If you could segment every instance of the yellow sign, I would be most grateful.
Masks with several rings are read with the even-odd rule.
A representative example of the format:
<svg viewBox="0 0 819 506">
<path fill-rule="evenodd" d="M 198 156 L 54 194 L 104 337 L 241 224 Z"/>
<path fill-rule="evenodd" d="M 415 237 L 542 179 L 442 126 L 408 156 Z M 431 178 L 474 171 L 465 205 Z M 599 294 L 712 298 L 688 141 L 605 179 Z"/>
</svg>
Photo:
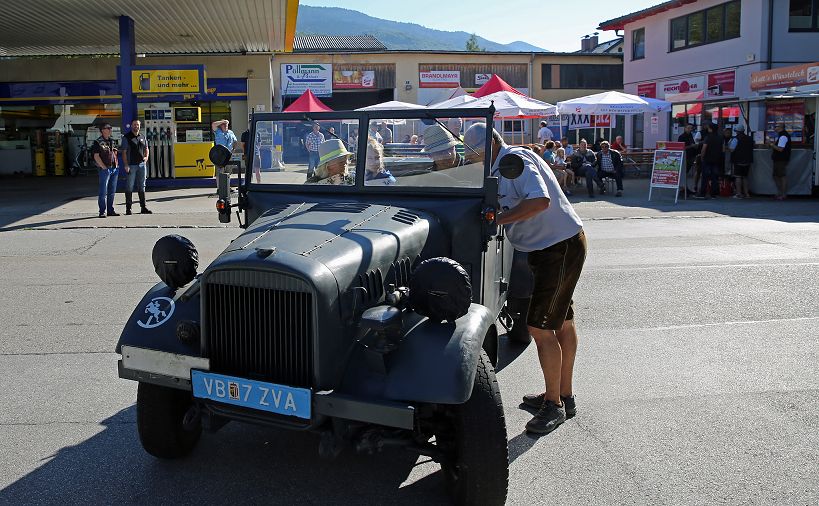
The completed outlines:
<svg viewBox="0 0 819 506">
<path fill-rule="evenodd" d="M 200 93 L 200 75 L 199 70 L 194 69 L 156 70 L 132 70 L 132 89 L 134 94 L 155 93 Z"/>
</svg>

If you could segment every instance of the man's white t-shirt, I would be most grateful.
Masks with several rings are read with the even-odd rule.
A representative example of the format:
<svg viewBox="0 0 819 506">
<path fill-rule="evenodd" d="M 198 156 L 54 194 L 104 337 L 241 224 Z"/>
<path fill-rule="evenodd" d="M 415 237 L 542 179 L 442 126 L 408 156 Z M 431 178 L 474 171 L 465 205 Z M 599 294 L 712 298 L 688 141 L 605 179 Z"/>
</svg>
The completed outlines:
<svg viewBox="0 0 819 506">
<path fill-rule="evenodd" d="M 784 149 L 787 145 L 788 141 L 788 137 L 784 135 L 780 135 L 777 142 L 777 147 Z"/>
<path fill-rule="evenodd" d="M 547 127 L 541 127 L 538 132 L 538 141 L 542 144 L 548 141 L 553 139 L 553 134 L 551 130 Z"/>
<path fill-rule="evenodd" d="M 504 225 L 509 239 L 517 251 L 528 252 L 544 249 L 576 235 L 582 229 L 582 222 L 560 187 L 552 171 L 537 154 L 524 148 L 503 145 L 490 173 L 499 177 L 499 202 L 504 209 L 512 209 L 524 200 L 546 197 L 550 199 L 550 204 L 547 209 L 526 220 L 515 223 Z M 524 170 L 520 177 L 512 180 L 501 177 L 498 172 L 498 165 L 501 158 L 510 152 L 519 156 L 524 160 Z"/>
</svg>

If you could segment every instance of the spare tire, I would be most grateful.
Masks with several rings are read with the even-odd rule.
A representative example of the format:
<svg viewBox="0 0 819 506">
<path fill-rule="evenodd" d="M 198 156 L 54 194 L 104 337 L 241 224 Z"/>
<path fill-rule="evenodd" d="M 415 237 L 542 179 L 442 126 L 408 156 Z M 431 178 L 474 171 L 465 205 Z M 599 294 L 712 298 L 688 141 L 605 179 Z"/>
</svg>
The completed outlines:
<svg viewBox="0 0 819 506">
<path fill-rule="evenodd" d="M 198 253 L 191 241 L 181 235 L 167 235 L 156 242 L 152 252 L 152 259 L 155 271 L 162 281 L 169 287 L 175 290 L 184 286 L 194 279 L 197 273 L 198 263 Z"/>
<path fill-rule="evenodd" d="M 220 144 L 215 144 L 209 151 L 209 158 L 212 163 L 217 167 L 223 167 L 230 161 L 232 154 L 230 149 L 225 146 Z"/>
<path fill-rule="evenodd" d="M 444 257 L 439 257 L 426 260 L 419 264 L 413 272 L 410 283 L 409 305 L 415 312 L 436 322 L 447 321 L 453 321 L 467 313 L 471 303 L 472 297 L 470 276 L 467 272 L 457 261 Z"/>
</svg>

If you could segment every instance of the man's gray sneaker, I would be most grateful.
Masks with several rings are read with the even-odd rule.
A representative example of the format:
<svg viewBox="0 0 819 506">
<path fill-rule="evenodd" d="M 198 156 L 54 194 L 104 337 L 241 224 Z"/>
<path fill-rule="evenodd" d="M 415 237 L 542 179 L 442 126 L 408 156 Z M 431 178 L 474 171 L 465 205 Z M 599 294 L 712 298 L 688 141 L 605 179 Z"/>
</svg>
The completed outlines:
<svg viewBox="0 0 819 506">
<path fill-rule="evenodd" d="M 539 434 L 547 434 L 553 431 L 561 424 L 566 421 L 566 413 L 563 406 L 559 406 L 550 401 L 545 401 L 540 409 L 530 421 L 526 425 L 527 432 Z"/>
</svg>

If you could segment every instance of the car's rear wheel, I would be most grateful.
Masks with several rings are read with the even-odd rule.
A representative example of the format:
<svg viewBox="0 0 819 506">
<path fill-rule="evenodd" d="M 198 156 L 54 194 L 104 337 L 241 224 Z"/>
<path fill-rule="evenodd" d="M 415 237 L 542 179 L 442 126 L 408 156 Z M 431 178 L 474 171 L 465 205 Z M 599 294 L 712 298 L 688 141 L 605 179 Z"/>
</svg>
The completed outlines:
<svg viewBox="0 0 819 506">
<path fill-rule="evenodd" d="M 201 434 L 201 426 L 197 425 L 192 429 L 186 429 L 184 422 L 185 415 L 192 404 L 191 392 L 140 382 L 138 387 L 137 400 L 137 426 L 141 443 L 144 449 L 150 454 L 158 458 L 171 459 L 183 457 L 189 454 L 199 441 Z"/>
<path fill-rule="evenodd" d="M 442 463 L 442 468 L 449 491 L 455 503 L 459 505 L 501 505 L 505 503 L 508 486 L 508 449 L 506 428 L 503 407 L 495 372 L 485 351 L 481 352 L 471 397 L 466 403 L 449 408 L 446 414 L 447 422 L 442 425 L 446 428 L 436 434 L 436 441 L 446 457 Z"/>
</svg>

